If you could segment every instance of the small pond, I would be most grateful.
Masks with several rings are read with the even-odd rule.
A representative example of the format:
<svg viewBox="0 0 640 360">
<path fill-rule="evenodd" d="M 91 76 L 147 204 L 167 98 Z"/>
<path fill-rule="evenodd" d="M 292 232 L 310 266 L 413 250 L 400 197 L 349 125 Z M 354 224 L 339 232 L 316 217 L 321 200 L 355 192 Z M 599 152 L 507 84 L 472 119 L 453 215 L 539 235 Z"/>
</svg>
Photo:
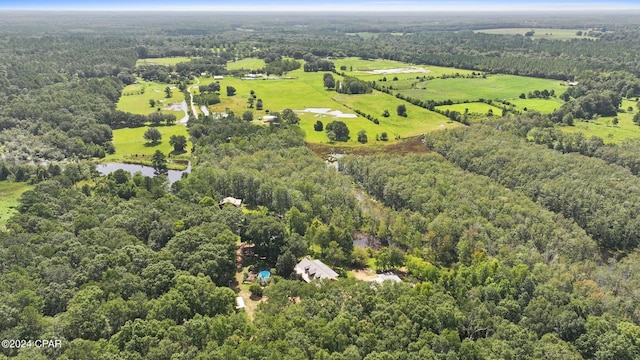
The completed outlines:
<svg viewBox="0 0 640 360">
<path fill-rule="evenodd" d="M 107 163 L 105 164 L 97 164 L 96 169 L 99 172 L 103 175 L 106 175 L 120 169 L 124 170 L 132 174 L 132 175 L 140 171 L 144 176 L 153 177 L 156 175 L 153 167 L 142 165 L 137 164 L 117 163 Z M 189 173 L 191 170 L 191 163 L 189 163 L 186 170 L 168 170 L 167 176 L 170 185 L 177 181 L 181 179 L 183 173 Z"/>
</svg>

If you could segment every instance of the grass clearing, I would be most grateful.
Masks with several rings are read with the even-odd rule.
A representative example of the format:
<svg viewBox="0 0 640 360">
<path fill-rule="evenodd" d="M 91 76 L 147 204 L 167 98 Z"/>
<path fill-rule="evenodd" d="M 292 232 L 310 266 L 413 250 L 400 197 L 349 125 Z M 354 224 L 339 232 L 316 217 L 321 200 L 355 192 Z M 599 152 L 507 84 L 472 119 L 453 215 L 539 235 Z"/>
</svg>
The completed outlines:
<svg viewBox="0 0 640 360">
<path fill-rule="evenodd" d="M 488 115 L 486 114 L 491 110 L 495 116 L 500 116 L 502 112 L 502 109 L 485 103 L 479 102 L 473 102 L 469 103 L 465 103 L 449 105 L 438 106 L 437 109 L 444 111 L 448 110 L 451 111 L 456 111 L 464 115 L 467 111 L 470 114 Z"/>
<path fill-rule="evenodd" d="M 619 143 L 629 139 L 633 139 L 640 138 L 640 127 L 632 122 L 635 111 L 630 113 L 620 113 L 616 116 L 619 120 L 618 125 L 613 125 L 613 117 L 602 117 L 595 120 L 587 121 L 575 121 L 573 126 L 563 126 L 562 130 L 569 133 L 575 133 L 579 132 L 583 133 L 585 137 L 596 136 L 602 138 L 605 143 Z"/>
<path fill-rule="evenodd" d="M 525 93 L 536 90 L 554 90 L 556 94 L 562 93 L 566 88 L 560 81 L 510 75 L 491 75 L 484 78 L 459 78 L 437 79 L 422 82 L 418 82 L 414 88 L 407 88 L 399 87 L 397 91 L 407 96 L 424 100 L 447 101 L 445 100 L 460 101 L 474 101 L 482 98 L 487 99 L 517 99 L 521 93 Z"/>
<path fill-rule="evenodd" d="M 136 66 L 145 65 L 164 65 L 166 66 L 171 65 L 175 65 L 182 62 L 188 62 L 192 59 L 189 57 L 166 57 L 162 58 L 154 58 L 140 59 L 136 61 Z"/>
<path fill-rule="evenodd" d="M 189 139 L 189 135 L 185 126 L 178 124 L 170 126 L 158 126 L 157 128 L 162 135 L 162 139 L 160 143 L 152 147 L 143 137 L 144 133 L 149 127 L 127 128 L 113 130 L 113 143 L 116 149 L 116 153 L 108 155 L 104 158 L 104 162 L 132 162 L 146 164 L 150 164 L 150 158 L 156 150 L 160 150 L 171 159 L 189 159 L 189 152 L 193 145 L 189 140 L 186 153 L 177 155 L 172 155 L 173 148 L 169 143 L 169 139 L 171 135 L 182 135 Z M 168 164 L 170 168 L 178 168 L 182 169 L 185 166 L 177 166 L 177 164 Z"/>
<path fill-rule="evenodd" d="M 117 104 L 117 109 L 126 112 L 137 114 L 147 115 L 159 110 L 163 113 L 176 115 L 178 121 L 185 115 L 183 111 L 168 110 L 169 106 L 184 101 L 184 96 L 182 92 L 173 85 L 150 82 L 138 79 L 138 82 L 127 86 L 123 89 L 122 94 Z M 172 97 L 166 98 L 165 89 L 168 87 L 172 88 Z M 150 107 L 150 99 L 161 105 L 154 107 Z"/>
<path fill-rule="evenodd" d="M 256 58 L 246 58 L 241 60 L 233 61 L 229 61 L 227 64 L 227 70 L 237 70 L 241 69 L 252 70 L 256 70 L 264 68 L 266 64 L 265 64 L 264 60 Z"/>
<path fill-rule="evenodd" d="M 509 100 L 518 110 L 522 111 L 529 110 L 533 110 L 537 111 L 541 113 L 551 113 L 555 110 L 559 109 L 564 103 L 562 100 L 556 98 L 542 99 L 535 98 L 533 99 L 521 99 L 517 99 Z"/>
<path fill-rule="evenodd" d="M 19 199 L 22 193 L 33 188 L 33 186 L 25 183 L 20 183 L 5 181 L 0 181 L 0 229 L 4 229 L 8 219 L 12 217 L 17 212 L 16 208 L 19 204 Z"/>
<path fill-rule="evenodd" d="M 222 89 L 221 103 L 210 107 L 211 111 L 222 112 L 228 109 L 240 114 L 248 110 L 253 111 L 255 119 L 265 116 L 268 109 L 272 112 L 279 112 L 286 108 L 301 110 L 311 107 L 322 107 L 352 114 L 358 109 L 379 119 L 381 125 L 377 125 L 363 117 L 343 119 L 337 119 L 330 115 L 305 113 L 300 114 L 301 122 L 300 126 L 306 133 L 308 142 L 317 143 L 329 143 L 324 131 L 320 132 L 314 131 L 313 126 L 318 119 L 325 125 L 334 120 L 343 120 L 350 129 L 351 141 L 339 145 L 357 145 L 357 133 L 362 130 L 366 131 L 370 145 L 375 144 L 382 145 L 396 142 L 395 136 L 405 137 L 417 135 L 430 131 L 459 125 L 438 114 L 402 101 L 390 95 L 375 91 L 371 94 L 355 95 L 345 95 L 323 89 L 323 72 L 307 73 L 300 69 L 289 73 L 290 79 L 268 80 L 243 80 L 236 78 L 226 78 L 220 81 Z M 264 107 L 262 111 L 246 108 L 251 89 L 255 91 L 256 97 L 263 100 Z M 409 115 L 406 119 L 396 115 L 396 109 L 399 104 L 405 104 Z M 386 131 L 390 140 L 386 142 L 375 142 L 375 135 Z M 227 97 L 224 90 L 227 86 L 234 86 L 237 91 L 236 95 Z M 382 114 L 385 109 L 389 111 L 391 117 L 383 119 Z"/>
<path fill-rule="evenodd" d="M 530 37 L 534 39 L 568 40 L 575 39 L 596 39 L 598 38 L 575 34 L 580 31 L 584 34 L 588 33 L 589 30 L 581 29 L 564 29 L 542 28 L 497 28 L 495 29 L 490 29 L 476 30 L 473 32 L 479 33 L 509 35 L 523 35 L 533 29 L 534 35 Z"/>
</svg>

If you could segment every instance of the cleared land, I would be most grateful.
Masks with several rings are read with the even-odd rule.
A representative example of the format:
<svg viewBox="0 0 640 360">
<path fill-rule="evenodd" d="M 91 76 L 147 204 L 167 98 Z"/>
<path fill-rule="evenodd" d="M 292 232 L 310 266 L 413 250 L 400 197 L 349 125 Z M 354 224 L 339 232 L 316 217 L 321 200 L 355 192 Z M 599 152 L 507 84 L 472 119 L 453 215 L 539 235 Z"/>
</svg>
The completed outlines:
<svg viewBox="0 0 640 360">
<path fill-rule="evenodd" d="M 436 113 L 409 104 L 390 95 L 375 91 L 371 94 L 353 95 L 346 95 L 326 90 L 323 86 L 323 72 L 307 73 L 300 69 L 287 74 L 286 78 L 275 80 L 244 80 L 227 77 L 220 81 L 222 90 L 221 103 L 210 107 L 212 112 L 223 112 L 229 109 L 239 115 L 248 110 L 253 112 L 256 120 L 268 114 L 267 110 L 278 113 L 284 109 L 302 110 L 306 108 L 328 108 L 352 115 L 356 109 L 379 119 L 380 125 L 360 116 L 352 119 L 339 119 L 346 123 L 350 130 L 351 140 L 347 144 L 357 145 L 357 132 L 365 129 L 370 144 L 374 144 L 376 134 L 387 133 L 390 141 L 377 143 L 383 144 L 396 142 L 396 135 L 402 138 L 430 131 L 459 125 Z M 307 134 L 307 141 L 315 143 L 328 143 L 327 133 L 314 131 L 313 126 L 319 119 L 325 126 L 336 118 L 324 114 L 300 113 L 301 127 Z M 262 99 L 264 107 L 261 111 L 247 108 L 247 102 L 252 89 L 255 93 L 257 99 Z M 396 109 L 399 104 L 405 104 L 409 115 L 407 118 L 396 116 Z M 226 96 L 226 86 L 233 86 L 238 92 L 232 97 Z M 391 117 L 383 119 L 382 114 L 385 109 L 389 111 Z M 201 79 L 202 84 L 210 83 L 213 79 Z M 335 76 L 338 81 L 340 76 Z"/>
<path fill-rule="evenodd" d="M 162 139 L 160 143 L 153 146 L 148 143 L 143 137 L 144 132 L 149 128 L 147 127 L 118 129 L 113 131 L 113 143 L 116 149 L 116 154 L 106 155 L 105 162 L 130 162 L 135 163 L 150 164 L 150 158 L 156 150 L 160 150 L 171 159 L 188 159 L 190 150 L 192 147 L 192 143 L 188 141 L 187 152 L 183 154 L 172 154 L 173 148 L 169 143 L 169 139 L 171 135 L 184 135 L 188 140 L 189 136 L 186 127 L 179 124 L 171 126 L 162 126 L 156 127 L 162 135 Z M 175 168 L 182 169 L 184 166 L 170 166 L 170 168 Z"/>
<path fill-rule="evenodd" d="M 555 110 L 559 108 L 563 105 L 563 101 L 556 98 L 542 99 L 519 99 L 514 99 L 508 101 L 514 105 L 518 110 L 522 111 L 529 110 L 533 110 L 537 111 L 541 113 L 551 113 Z"/>
<path fill-rule="evenodd" d="M 569 40 L 572 39 L 597 39 L 597 38 L 581 35 L 576 35 L 577 32 L 581 30 L 584 35 L 590 30 L 582 29 L 564 29 L 542 28 L 497 28 L 493 29 L 476 30 L 473 32 L 479 33 L 513 35 L 519 34 L 524 36 L 524 34 L 534 29 L 534 35 L 530 38 L 537 39 Z"/>
<path fill-rule="evenodd" d="M 449 105 L 438 106 L 437 109 L 444 111 L 448 110 L 451 111 L 456 111 L 462 114 L 468 113 L 471 114 L 485 115 L 491 110 L 495 116 L 500 116 L 502 112 L 502 109 L 485 103 L 479 102 L 473 102 L 469 103 L 465 103 Z"/>
<path fill-rule="evenodd" d="M 249 70 L 255 70 L 264 68 L 265 64 L 264 60 L 255 58 L 247 58 L 236 61 L 231 61 L 227 63 L 227 69 L 232 70 L 244 69 Z"/>
<path fill-rule="evenodd" d="M 25 183 L 19 183 L 6 181 L 2 181 L 0 184 L 0 229 L 4 229 L 7 220 L 17 212 L 16 208 L 19 204 L 18 201 L 22 193 L 33 188 L 33 186 Z"/>
<path fill-rule="evenodd" d="M 575 121 L 573 126 L 563 126 L 562 130 L 569 133 L 573 133 L 582 132 L 586 137 L 597 136 L 603 139 L 605 143 L 618 143 L 628 139 L 633 139 L 640 138 L 640 126 L 636 125 L 632 120 L 634 115 L 638 111 L 636 101 L 623 100 L 621 108 L 626 110 L 629 106 L 633 107 L 633 112 L 621 112 L 616 116 L 620 122 L 616 125 L 613 125 L 613 117 L 602 117 L 595 120 L 587 121 Z"/>
<path fill-rule="evenodd" d="M 153 64 L 151 65 L 175 65 L 182 62 L 187 62 L 192 59 L 189 57 L 167 57 L 163 58 L 154 58 L 140 59 L 136 62 L 136 66 Z"/>
<path fill-rule="evenodd" d="M 566 90 L 566 86 L 562 86 L 561 81 L 509 75 L 490 75 L 485 78 L 458 78 L 436 79 L 415 83 L 413 88 L 400 85 L 394 85 L 394 91 L 401 93 L 406 96 L 423 100 L 427 100 L 444 101 L 448 100 L 457 101 L 474 101 L 482 98 L 487 99 L 517 99 L 521 93 L 526 93 L 537 90 L 554 90 L 556 94 L 561 94 Z"/>
<path fill-rule="evenodd" d="M 183 93 L 172 84 L 165 84 L 150 82 L 138 79 L 138 82 L 127 86 L 123 89 L 122 94 L 117 104 L 117 109 L 123 111 L 135 114 L 140 114 L 147 115 L 159 110 L 163 113 L 175 115 L 178 121 L 185 116 L 183 111 L 168 110 L 173 104 L 180 103 L 185 99 Z M 167 99 L 165 91 L 166 87 L 172 88 L 172 96 Z M 150 107 L 150 100 L 154 100 L 158 105 L 154 107 Z"/>
</svg>

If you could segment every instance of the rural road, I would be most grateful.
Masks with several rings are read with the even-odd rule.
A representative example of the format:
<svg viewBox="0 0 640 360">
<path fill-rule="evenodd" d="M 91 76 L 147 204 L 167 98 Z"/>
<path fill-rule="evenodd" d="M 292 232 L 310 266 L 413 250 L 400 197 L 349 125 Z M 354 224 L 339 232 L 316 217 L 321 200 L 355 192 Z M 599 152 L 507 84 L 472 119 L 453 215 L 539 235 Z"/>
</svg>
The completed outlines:
<svg viewBox="0 0 640 360">
<path fill-rule="evenodd" d="M 196 107 L 194 103 L 194 99 L 193 95 L 192 90 L 194 87 L 199 86 L 199 78 L 196 78 L 196 84 L 189 86 L 187 89 L 188 92 L 190 97 L 190 101 L 189 104 L 190 104 L 193 116 L 197 118 L 198 116 L 198 112 Z M 188 118 L 187 116 L 187 120 L 188 122 Z M 186 126 L 186 121 L 185 124 Z"/>
</svg>

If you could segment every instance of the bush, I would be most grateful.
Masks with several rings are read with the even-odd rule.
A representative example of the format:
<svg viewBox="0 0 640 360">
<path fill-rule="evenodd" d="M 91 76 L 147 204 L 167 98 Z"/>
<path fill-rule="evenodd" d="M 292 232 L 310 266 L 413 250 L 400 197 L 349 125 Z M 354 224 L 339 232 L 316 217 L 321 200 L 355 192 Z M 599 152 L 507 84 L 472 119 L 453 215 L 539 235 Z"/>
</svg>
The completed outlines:
<svg viewBox="0 0 640 360">
<path fill-rule="evenodd" d="M 250 285 L 249 290 L 251 292 L 251 296 L 254 297 L 259 298 L 263 296 L 263 291 L 264 293 L 263 287 L 256 283 L 254 283 Z"/>
</svg>

